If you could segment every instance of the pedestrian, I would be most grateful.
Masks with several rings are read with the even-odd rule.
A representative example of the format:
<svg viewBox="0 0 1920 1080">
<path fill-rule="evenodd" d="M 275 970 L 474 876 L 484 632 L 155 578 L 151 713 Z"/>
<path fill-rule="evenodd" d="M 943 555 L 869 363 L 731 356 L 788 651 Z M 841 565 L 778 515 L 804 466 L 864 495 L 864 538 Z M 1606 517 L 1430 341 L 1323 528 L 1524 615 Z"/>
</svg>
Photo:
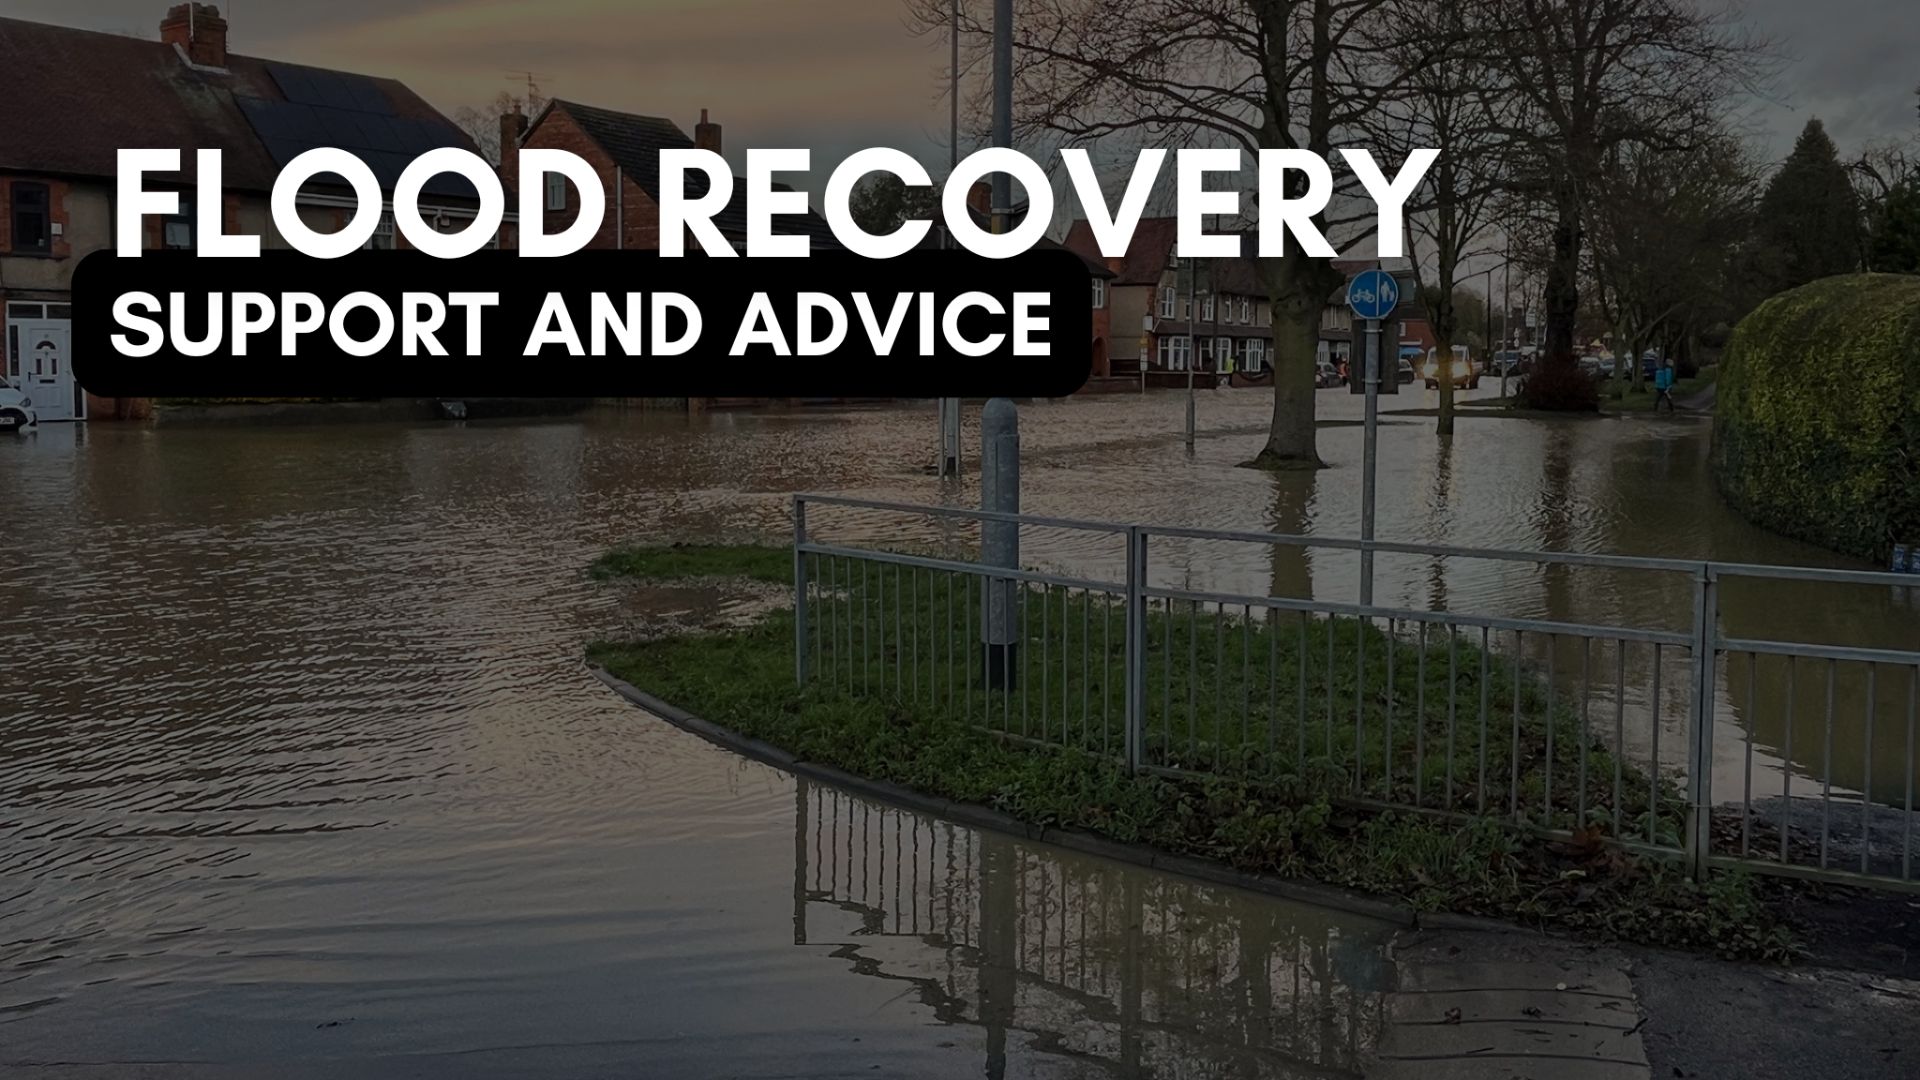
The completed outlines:
<svg viewBox="0 0 1920 1080">
<path fill-rule="evenodd" d="M 1655 374 L 1656 399 L 1653 411 L 1658 412 L 1663 402 L 1670 413 L 1678 411 L 1672 395 L 1672 389 L 1674 381 L 1674 370 L 1670 360 L 1663 358 Z"/>
</svg>

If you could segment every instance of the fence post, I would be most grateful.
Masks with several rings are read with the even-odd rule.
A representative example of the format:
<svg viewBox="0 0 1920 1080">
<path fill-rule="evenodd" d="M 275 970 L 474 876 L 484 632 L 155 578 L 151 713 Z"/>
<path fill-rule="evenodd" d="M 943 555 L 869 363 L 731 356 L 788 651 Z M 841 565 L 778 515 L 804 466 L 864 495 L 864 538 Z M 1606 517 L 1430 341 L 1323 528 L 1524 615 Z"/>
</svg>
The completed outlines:
<svg viewBox="0 0 1920 1080">
<path fill-rule="evenodd" d="M 981 509 L 1014 516 L 1020 513 L 1020 445 L 1017 408 L 1009 398 L 992 398 L 986 403 L 981 416 Z M 983 684 L 987 690 L 1014 690 L 1020 661 L 1015 627 L 1022 586 L 1018 581 L 987 576 L 984 580 L 980 633 L 983 652 Z M 982 521 L 980 562 L 984 567 L 1018 570 L 1020 558 L 1020 525 L 1017 521 Z"/>
<path fill-rule="evenodd" d="M 1126 764 L 1130 772 L 1137 772 L 1142 768 L 1145 756 L 1146 704 L 1146 624 L 1147 532 L 1139 525 L 1129 525 L 1127 533 L 1125 655 L 1125 742 Z"/>
<path fill-rule="evenodd" d="M 1684 844 L 1689 875 L 1695 880 L 1705 879 L 1711 848 L 1711 786 L 1715 688 L 1718 637 L 1717 574 L 1711 563 L 1703 563 L 1696 573 L 1692 646 L 1694 656 L 1689 714 L 1691 718 L 1688 747 L 1688 794 Z"/>
<path fill-rule="evenodd" d="M 808 679 L 808 611 L 807 602 L 808 578 L 803 547 L 806 542 L 806 510 L 804 497 L 798 494 L 793 497 L 794 542 L 793 557 L 793 574 L 795 597 L 795 672 L 797 685 L 804 687 Z"/>
</svg>

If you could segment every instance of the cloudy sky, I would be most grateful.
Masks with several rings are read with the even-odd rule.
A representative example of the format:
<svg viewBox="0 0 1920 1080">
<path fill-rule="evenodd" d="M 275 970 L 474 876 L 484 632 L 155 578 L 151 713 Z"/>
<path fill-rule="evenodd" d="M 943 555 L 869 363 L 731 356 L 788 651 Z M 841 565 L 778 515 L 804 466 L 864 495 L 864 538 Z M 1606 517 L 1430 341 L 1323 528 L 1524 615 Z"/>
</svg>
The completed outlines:
<svg viewBox="0 0 1920 1080">
<path fill-rule="evenodd" d="M 227 0 L 235 51 L 402 78 L 445 111 L 486 102 L 510 85 L 509 72 L 535 70 L 548 93 L 606 107 L 672 117 L 689 129 L 703 107 L 726 126 L 728 146 L 806 145 L 830 160 L 856 145 L 888 143 L 935 159 L 944 156 L 945 107 L 936 96 L 946 54 L 941 42 L 915 39 L 906 30 L 898 0 Z M 1788 53 L 1775 100 L 1756 106 L 1754 120 L 1772 152 L 1782 155 L 1807 116 L 1820 115 L 1845 153 L 1872 137 L 1913 134 L 1917 130 L 1914 90 L 1920 79 L 1920 26 L 1915 0 L 1745 0 L 1748 21 Z M 0 0 L 0 14 L 153 37 L 168 0 Z"/>
</svg>

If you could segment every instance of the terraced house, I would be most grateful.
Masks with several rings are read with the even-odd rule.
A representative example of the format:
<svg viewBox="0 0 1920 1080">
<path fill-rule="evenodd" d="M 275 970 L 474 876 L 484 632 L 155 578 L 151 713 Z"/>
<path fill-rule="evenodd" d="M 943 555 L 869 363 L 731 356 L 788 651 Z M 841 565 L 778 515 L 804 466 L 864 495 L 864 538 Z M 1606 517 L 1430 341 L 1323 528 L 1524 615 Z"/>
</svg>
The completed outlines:
<svg viewBox="0 0 1920 1080">
<path fill-rule="evenodd" d="M 181 215 L 146 222 L 146 247 L 151 250 L 195 248 L 198 229 L 191 192 L 195 149 L 223 150 L 224 230 L 260 235 L 266 248 L 286 247 L 270 221 L 268 194 L 281 165 L 314 146 L 338 146 L 366 160 L 389 196 L 402 168 L 421 152 L 445 145 L 473 149 L 472 141 L 448 119 L 398 81 L 249 57 L 229 50 L 229 25 L 213 4 L 171 6 L 152 40 L 0 18 L 0 279 L 0 322 L 6 378 L 28 390 L 42 422 L 138 415 L 144 402 L 91 398 L 73 380 L 70 329 L 72 276 L 81 258 L 113 245 L 112 204 L 119 148 L 179 148 L 186 168 L 176 177 L 149 177 L 149 187 L 179 186 L 183 193 Z M 429 183 L 421 204 L 428 219 L 454 231 L 475 214 L 478 194 L 460 177 L 442 176 Z M 302 192 L 299 214 L 314 229 L 325 231 L 343 226 L 353 205 L 348 189 L 315 182 Z M 390 206 L 369 247 L 405 246 L 393 228 Z M 513 243 L 511 215 L 496 242 Z"/>
<path fill-rule="evenodd" d="M 605 195 L 600 227 L 586 248 L 652 251 L 659 248 L 660 150 L 696 148 L 723 153 L 722 129 L 704 109 L 691 137 L 671 119 L 624 112 L 557 99 L 548 102 L 531 120 L 516 111 L 501 117 L 502 174 L 509 187 L 517 187 L 521 149 L 559 149 L 579 155 L 597 172 Z M 558 175 L 550 175 L 541 200 L 548 233 L 562 232 L 580 214 L 580 193 Z M 747 230 L 747 185 L 744 176 L 735 176 L 733 197 L 713 219 L 718 230 L 737 250 L 745 249 Z M 779 220 L 778 232 L 806 235 L 815 249 L 838 248 L 824 219 L 814 212 Z M 696 173 L 688 177 L 687 192 L 695 199 L 706 193 L 706 177 Z M 699 243 L 689 240 L 689 251 L 699 251 Z"/>
<path fill-rule="evenodd" d="M 1100 255 L 1089 224 L 1083 218 L 1072 225 L 1064 244 L 1091 262 L 1106 264 L 1114 276 L 1096 298 L 1107 306 L 1112 333 L 1109 364 L 1114 377 L 1133 376 L 1149 386 L 1185 385 L 1190 375 L 1198 386 L 1271 384 L 1273 357 L 1272 309 L 1254 258 L 1181 260 L 1176 248 L 1177 222 L 1174 217 L 1142 218 L 1125 255 L 1107 260 Z M 1407 300 L 1383 331 L 1383 354 L 1390 364 L 1396 353 L 1426 352 L 1433 340 L 1423 312 L 1411 299 L 1417 290 L 1411 270 L 1394 270 Z M 1355 355 L 1358 339 L 1342 288 L 1329 297 L 1322 316 L 1318 350 L 1320 360 L 1336 361 Z M 1377 264 L 1371 260 L 1337 260 L 1334 266 L 1349 277 Z M 1248 235 L 1244 247 L 1250 251 L 1255 238 Z"/>
</svg>

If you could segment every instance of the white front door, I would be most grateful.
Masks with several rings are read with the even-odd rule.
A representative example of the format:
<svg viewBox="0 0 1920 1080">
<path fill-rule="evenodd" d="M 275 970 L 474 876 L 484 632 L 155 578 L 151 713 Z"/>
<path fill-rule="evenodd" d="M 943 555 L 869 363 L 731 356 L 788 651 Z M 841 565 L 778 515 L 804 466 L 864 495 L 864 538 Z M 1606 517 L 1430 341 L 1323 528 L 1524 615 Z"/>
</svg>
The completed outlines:
<svg viewBox="0 0 1920 1080">
<path fill-rule="evenodd" d="M 76 389 L 70 361 L 70 322 L 65 320 L 24 320 L 17 323 L 19 378 L 17 387 L 30 398 L 38 419 L 43 422 L 73 420 L 78 418 L 76 406 Z"/>
</svg>

